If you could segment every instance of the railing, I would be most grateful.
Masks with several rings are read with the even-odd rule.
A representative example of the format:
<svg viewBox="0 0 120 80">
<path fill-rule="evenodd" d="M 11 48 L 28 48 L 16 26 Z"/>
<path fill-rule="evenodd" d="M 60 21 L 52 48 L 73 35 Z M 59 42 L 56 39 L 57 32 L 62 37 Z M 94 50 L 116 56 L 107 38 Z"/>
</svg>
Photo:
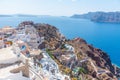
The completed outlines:
<svg viewBox="0 0 120 80">
<path fill-rule="evenodd" d="M 30 72 L 35 74 L 35 77 L 36 75 L 39 79 L 37 80 L 43 80 L 43 79 L 36 71 L 32 69 L 30 65 L 29 66 L 29 71 L 32 71 Z"/>
<path fill-rule="evenodd" d="M 29 58 L 26 57 L 22 54 L 21 53 L 21 57 L 20 57 L 22 61 L 22 63 L 26 65 L 26 61 L 28 60 L 28 63 L 29 72 L 34 73 L 37 78 L 40 78 L 37 80 L 45 80 L 35 71 L 36 70 L 32 68 L 35 66 L 30 65 L 29 62 L 31 62 L 31 61 L 27 59 Z"/>
</svg>

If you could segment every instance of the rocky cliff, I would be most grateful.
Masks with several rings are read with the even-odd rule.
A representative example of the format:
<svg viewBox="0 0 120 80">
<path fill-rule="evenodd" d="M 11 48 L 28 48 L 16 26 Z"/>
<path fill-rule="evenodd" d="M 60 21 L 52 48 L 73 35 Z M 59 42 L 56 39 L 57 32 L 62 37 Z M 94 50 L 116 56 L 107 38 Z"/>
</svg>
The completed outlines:
<svg viewBox="0 0 120 80">
<path fill-rule="evenodd" d="M 80 38 L 76 38 L 71 40 L 67 39 L 61 34 L 60 34 L 58 29 L 55 27 L 48 24 L 36 24 L 32 22 L 24 22 L 19 25 L 30 25 L 34 26 L 39 34 L 40 38 L 42 36 L 46 37 L 45 38 L 44 42 L 39 45 L 39 48 L 42 49 L 48 49 L 46 50 L 50 52 L 50 54 L 55 61 L 59 66 L 60 70 L 64 73 L 62 74 L 66 74 L 70 76 L 72 80 L 94 80 L 117 80 L 117 77 L 120 71 L 120 69 L 113 65 L 112 64 L 110 58 L 106 53 L 101 50 L 90 45 L 84 40 Z M 70 49 L 66 48 L 65 44 L 68 44 Z"/>
<path fill-rule="evenodd" d="M 90 19 L 91 21 L 98 22 L 105 22 L 116 23 L 120 23 L 120 12 L 88 12 L 90 13 L 79 15 L 77 14 L 72 16 L 72 18 L 79 18 Z"/>
</svg>

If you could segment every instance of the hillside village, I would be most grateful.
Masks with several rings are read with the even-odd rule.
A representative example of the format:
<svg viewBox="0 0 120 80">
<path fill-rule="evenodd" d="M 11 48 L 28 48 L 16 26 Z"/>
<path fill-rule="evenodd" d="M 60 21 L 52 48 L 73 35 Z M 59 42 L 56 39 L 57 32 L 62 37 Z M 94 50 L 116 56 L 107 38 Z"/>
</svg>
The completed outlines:
<svg viewBox="0 0 120 80">
<path fill-rule="evenodd" d="M 45 49 L 42 50 L 38 49 L 38 46 L 42 43 L 44 42 L 44 36 L 39 37 L 39 36 L 36 30 L 33 26 L 29 25 L 28 23 L 28 26 L 26 21 L 26 25 L 18 25 L 21 27 L 15 28 L 9 27 L 11 26 L 4 27 L 1 29 L 0 30 L 0 51 L 4 50 L 2 49 L 10 51 L 11 50 L 14 52 L 10 54 L 9 52 L 4 53 L 0 53 L 0 55 L 3 54 L 7 54 L 5 55 L 9 57 L 2 56 L 6 58 L 7 59 L 4 59 L 0 60 L 0 68 L 9 67 L 13 66 L 14 65 L 20 65 L 17 68 L 10 70 L 12 73 L 17 73 L 22 71 L 22 75 L 23 75 L 29 78 L 27 79 L 38 80 L 70 80 L 68 76 L 66 75 L 61 74 L 61 71 L 60 73 L 59 68 L 55 61 L 51 59 L 51 58 L 45 50 Z M 10 56 L 14 54 L 16 56 L 12 57 Z M 23 79 L 18 79 L 21 80 Z M 4 66 L 2 66 L 3 64 Z M 5 80 L 4 78 L 3 80 Z M 24 69 L 25 68 L 27 69 Z"/>
<path fill-rule="evenodd" d="M 111 64 L 110 58 L 108 57 L 106 53 L 87 44 L 86 41 L 80 38 L 76 38 L 72 40 L 67 39 L 61 34 L 59 32 L 56 28 L 48 24 L 35 24 L 31 21 L 26 21 L 19 24 L 18 27 L 14 28 L 7 26 L 0 29 L 0 72 L 5 76 L 3 77 L 2 78 L 0 74 L 0 80 L 12 79 L 14 80 L 16 76 L 20 77 L 20 78 L 16 80 L 117 80 L 119 69 Z M 5 73 L 9 74 L 7 76 L 4 72 L 4 71 L 9 71 Z"/>
</svg>

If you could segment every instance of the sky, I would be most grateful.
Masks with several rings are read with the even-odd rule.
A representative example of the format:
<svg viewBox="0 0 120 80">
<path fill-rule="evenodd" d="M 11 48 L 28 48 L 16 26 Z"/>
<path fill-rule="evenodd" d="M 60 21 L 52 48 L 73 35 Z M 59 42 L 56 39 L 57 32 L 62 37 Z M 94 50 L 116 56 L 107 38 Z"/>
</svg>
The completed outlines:
<svg viewBox="0 0 120 80">
<path fill-rule="evenodd" d="M 69 16 L 75 14 L 81 14 L 89 12 L 101 11 L 110 12 L 116 11 L 120 11 L 120 0 L 0 0 L 0 14 L 27 14 L 44 15 L 61 16 Z"/>
</svg>

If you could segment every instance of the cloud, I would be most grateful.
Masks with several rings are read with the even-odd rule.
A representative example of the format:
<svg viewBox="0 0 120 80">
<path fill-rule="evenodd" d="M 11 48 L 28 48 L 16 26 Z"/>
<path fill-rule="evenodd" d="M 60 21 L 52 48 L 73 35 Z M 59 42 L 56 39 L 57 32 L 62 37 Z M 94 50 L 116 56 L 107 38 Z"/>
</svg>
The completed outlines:
<svg viewBox="0 0 120 80">
<path fill-rule="evenodd" d="M 57 0 L 60 1 L 64 1 L 62 0 Z"/>
<path fill-rule="evenodd" d="M 78 1 L 76 0 L 72 0 L 72 2 Z"/>
<path fill-rule="evenodd" d="M 74 2 L 78 0 L 68 0 Z M 63 0 L 57 0 L 60 1 L 65 1 Z"/>
</svg>

